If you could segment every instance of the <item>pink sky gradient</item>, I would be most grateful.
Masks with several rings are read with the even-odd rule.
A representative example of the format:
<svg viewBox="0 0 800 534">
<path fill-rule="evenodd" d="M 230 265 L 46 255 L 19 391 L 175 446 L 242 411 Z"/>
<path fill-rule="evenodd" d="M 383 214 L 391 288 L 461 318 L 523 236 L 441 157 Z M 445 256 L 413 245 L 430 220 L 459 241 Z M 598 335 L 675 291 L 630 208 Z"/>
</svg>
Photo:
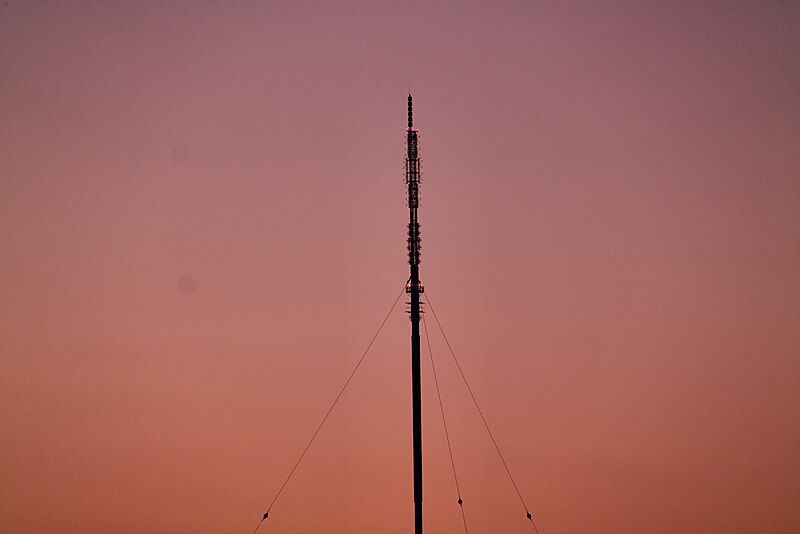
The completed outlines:
<svg viewBox="0 0 800 534">
<path fill-rule="evenodd" d="M 794 2 L 7 2 L 0 4 L 0 526 L 2 532 L 250 534 L 407 278 L 403 170 L 406 93 L 413 92 L 423 168 L 421 206 L 423 282 L 542 534 L 793 533 L 800 531 L 800 7 Z M 398 308 L 260 532 L 358 534 L 412 532 L 409 321 Z M 431 334 L 471 534 L 530 533 L 530 526 L 436 331 Z M 423 376 L 426 533 L 463 532 L 427 355 L 423 350 Z"/>
</svg>

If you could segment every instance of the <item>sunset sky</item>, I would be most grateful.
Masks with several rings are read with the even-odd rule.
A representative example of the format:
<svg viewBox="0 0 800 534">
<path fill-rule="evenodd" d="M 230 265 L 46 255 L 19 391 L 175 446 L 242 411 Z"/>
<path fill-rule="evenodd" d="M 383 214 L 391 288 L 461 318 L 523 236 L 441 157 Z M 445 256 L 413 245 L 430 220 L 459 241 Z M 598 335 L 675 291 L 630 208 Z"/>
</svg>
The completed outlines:
<svg viewBox="0 0 800 534">
<path fill-rule="evenodd" d="M 7 0 L 0 5 L 0 531 L 9 533 L 250 534 L 408 278 L 403 167 L 407 93 L 413 93 L 423 169 L 419 216 L 423 235 L 421 279 L 541 534 L 800 533 L 800 4 L 796 1 L 577 2 L 561 1 L 328 2 L 296 1 L 46 2 Z M 413 531 L 409 323 L 402 300 L 259 532 L 263 534 L 407 534 Z M 470 534 L 531 534 L 532 528 L 428 312 L 432 342 Z M 424 495 L 426 533 L 464 532 L 426 349 L 423 353 Z"/>
</svg>

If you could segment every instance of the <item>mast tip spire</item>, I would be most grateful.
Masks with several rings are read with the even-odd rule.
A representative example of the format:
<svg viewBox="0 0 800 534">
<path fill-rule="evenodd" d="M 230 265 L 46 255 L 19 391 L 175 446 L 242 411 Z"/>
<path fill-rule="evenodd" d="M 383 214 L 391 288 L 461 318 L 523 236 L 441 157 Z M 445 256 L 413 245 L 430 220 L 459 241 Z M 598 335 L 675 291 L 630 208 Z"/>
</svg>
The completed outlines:
<svg viewBox="0 0 800 534">
<path fill-rule="evenodd" d="M 413 121 L 412 100 L 412 96 L 409 91 L 408 100 L 408 127 L 410 130 L 413 126 Z"/>
</svg>

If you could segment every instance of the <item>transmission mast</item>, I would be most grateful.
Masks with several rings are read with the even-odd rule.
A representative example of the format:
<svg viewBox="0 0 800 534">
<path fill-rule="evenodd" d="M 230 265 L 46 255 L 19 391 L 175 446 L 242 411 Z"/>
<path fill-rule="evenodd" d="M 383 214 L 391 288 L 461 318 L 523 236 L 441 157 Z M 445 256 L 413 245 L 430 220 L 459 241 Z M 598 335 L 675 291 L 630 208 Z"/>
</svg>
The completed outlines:
<svg viewBox="0 0 800 534">
<path fill-rule="evenodd" d="M 417 210 L 419 205 L 420 163 L 418 152 L 418 131 L 413 128 L 412 97 L 409 93 L 408 100 L 408 119 L 405 167 L 405 181 L 407 185 L 407 201 L 410 215 L 407 242 L 410 276 L 405 290 L 410 296 L 410 316 L 412 328 L 411 334 L 413 439 L 415 534 L 422 534 L 422 445 L 421 400 L 420 343 L 420 296 L 424 291 L 419 276 L 419 267 L 421 246 L 420 227 L 417 218 Z"/>
</svg>

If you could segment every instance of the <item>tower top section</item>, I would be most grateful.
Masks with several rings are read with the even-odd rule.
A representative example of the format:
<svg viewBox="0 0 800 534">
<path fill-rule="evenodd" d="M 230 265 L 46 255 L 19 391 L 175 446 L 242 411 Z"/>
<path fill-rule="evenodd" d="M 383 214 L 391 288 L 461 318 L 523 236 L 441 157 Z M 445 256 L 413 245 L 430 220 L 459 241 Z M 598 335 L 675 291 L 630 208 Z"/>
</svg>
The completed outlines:
<svg viewBox="0 0 800 534">
<path fill-rule="evenodd" d="M 408 126 L 406 130 L 406 140 L 405 181 L 407 185 L 407 201 L 410 213 L 408 240 L 409 263 L 415 270 L 419 264 L 421 247 L 420 226 L 417 219 L 417 209 L 419 205 L 419 190 L 421 179 L 421 165 L 418 150 L 418 132 L 413 127 L 412 95 L 408 94 Z M 412 279 L 416 278 L 412 274 Z"/>
<path fill-rule="evenodd" d="M 408 96 L 408 127 L 410 130 L 413 126 L 413 120 L 412 101 L 412 97 L 410 93 Z"/>
</svg>

